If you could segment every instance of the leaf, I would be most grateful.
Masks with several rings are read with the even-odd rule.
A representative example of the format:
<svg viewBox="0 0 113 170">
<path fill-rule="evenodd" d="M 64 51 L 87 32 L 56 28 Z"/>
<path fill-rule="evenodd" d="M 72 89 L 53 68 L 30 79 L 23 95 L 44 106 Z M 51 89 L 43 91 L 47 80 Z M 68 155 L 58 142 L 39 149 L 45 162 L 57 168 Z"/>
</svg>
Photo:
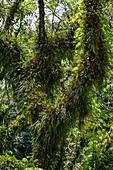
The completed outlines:
<svg viewBox="0 0 113 170">
<path fill-rule="evenodd" d="M 113 8 L 113 4 L 110 4 L 108 8 L 112 9 Z"/>
<path fill-rule="evenodd" d="M 78 42 L 76 46 L 77 49 L 80 45 L 81 47 L 81 42 Z"/>
<path fill-rule="evenodd" d="M 87 169 L 88 167 L 88 165 L 85 161 L 82 165 L 83 169 Z"/>
<path fill-rule="evenodd" d="M 98 130 L 97 132 L 99 136 L 102 136 L 103 134 L 101 130 Z"/>
<path fill-rule="evenodd" d="M 84 154 L 87 156 L 90 155 L 91 151 L 92 153 L 92 148 L 91 148 L 87 150 L 86 150 Z"/>
<path fill-rule="evenodd" d="M 28 161 L 25 157 L 24 159 L 23 157 L 22 162 L 28 162 Z"/>
</svg>

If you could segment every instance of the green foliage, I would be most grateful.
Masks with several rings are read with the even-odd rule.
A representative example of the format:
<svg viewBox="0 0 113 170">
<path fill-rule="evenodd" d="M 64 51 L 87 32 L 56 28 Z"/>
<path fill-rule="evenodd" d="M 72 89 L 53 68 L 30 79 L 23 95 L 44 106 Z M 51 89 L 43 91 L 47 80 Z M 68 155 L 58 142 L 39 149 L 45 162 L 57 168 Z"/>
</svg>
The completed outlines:
<svg viewBox="0 0 113 170">
<path fill-rule="evenodd" d="M 1 153 L 6 150 L 9 145 L 14 138 L 18 132 L 24 125 L 26 121 L 25 118 L 25 117 L 23 114 L 19 116 L 18 115 L 15 121 L 11 122 L 11 123 L 8 127 L 4 126 L 0 126 L 0 151 Z"/>
<path fill-rule="evenodd" d="M 72 168 L 74 169 L 78 168 L 83 169 L 110 169 L 108 170 L 112 169 L 113 163 L 113 150 L 112 146 L 113 140 L 112 136 L 113 134 L 113 127 L 110 123 L 106 124 L 105 123 L 100 116 L 98 118 L 92 115 L 89 120 L 86 121 L 86 124 L 84 130 L 80 131 L 77 128 L 73 130 L 68 139 L 69 142 L 68 149 L 66 152 L 67 161 L 65 163 L 64 169 L 68 169 Z M 99 124 L 99 122 L 103 122 L 104 124 Z M 113 119 L 111 116 L 111 123 Z M 99 115 L 97 114 L 96 114 L 97 116 Z"/>
<path fill-rule="evenodd" d="M 66 149 L 65 154 L 67 159 L 66 160 L 64 164 L 64 169 L 77 169 L 75 168 L 84 169 L 112 169 L 113 163 L 113 150 L 112 146 L 113 140 L 113 125 L 112 120 L 113 122 L 113 117 L 110 112 L 111 108 L 111 106 L 109 103 L 109 108 L 105 106 L 108 105 L 108 101 L 107 103 L 105 102 L 108 95 L 107 89 L 110 87 L 106 86 L 102 92 L 101 95 L 94 91 L 90 94 L 90 97 L 93 101 L 93 109 L 91 114 L 86 118 L 84 128 L 81 129 L 83 130 L 79 130 L 78 127 L 72 129 L 67 139 L 68 147 L 66 147 Z M 112 81 L 111 80 L 110 85 L 111 86 L 112 85 Z M 110 90 L 109 93 L 110 95 Z"/>
<path fill-rule="evenodd" d="M 0 166 L 1 170 L 8 170 L 12 169 L 19 170 L 41 170 L 41 168 L 39 168 L 36 166 L 34 165 L 37 163 L 29 163 L 27 158 L 23 158 L 21 161 L 17 159 L 16 158 L 13 154 L 12 156 L 12 152 L 10 150 L 9 152 L 2 155 L 0 155 Z"/>
<path fill-rule="evenodd" d="M 104 88 L 108 74 L 111 68 L 112 58 L 111 45 L 112 47 L 112 32 L 108 25 L 107 16 L 103 16 L 107 1 L 105 2 L 102 0 L 83 0 L 74 5 L 74 1 L 52 1 L 47 2 L 48 7 L 52 12 L 51 29 L 45 22 L 44 1 L 38 1 L 39 9 L 39 23 L 37 20 L 36 29 L 30 28 L 31 20 L 29 17 L 33 17 L 36 13 L 36 1 L 21 2 L 17 0 L 10 6 L 8 10 L 2 10 L 2 16 L 5 16 L 3 11 L 7 14 L 3 24 L 0 28 L 0 80 L 7 80 L 8 84 L 8 88 L 11 88 L 13 92 L 13 101 L 17 104 L 17 108 L 22 114 L 7 126 L 6 126 L 1 119 L 0 133 L 0 147 L 1 151 L 5 151 L 15 136 L 19 131 L 25 125 L 27 121 L 33 124 L 34 129 L 33 144 L 32 162 L 44 169 L 62 169 L 63 165 L 66 142 L 66 138 L 71 128 L 78 125 L 79 129 L 76 126 L 75 134 L 75 140 L 71 142 L 69 147 L 75 149 L 75 153 L 73 152 L 69 159 L 69 164 L 65 165 L 72 169 L 74 164 L 75 168 L 79 165 L 82 169 L 99 168 L 103 165 L 105 169 L 112 166 L 112 160 L 111 158 L 106 166 L 103 162 L 107 160 L 107 156 L 112 154 L 112 149 L 107 144 L 112 141 L 112 124 L 110 129 L 110 123 L 106 127 L 103 118 L 108 118 L 107 115 L 106 110 L 100 110 L 100 105 L 103 101 L 102 98 L 97 101 L 91 99 L 95 97 L 91 94 L 93 90 L 97 89 L 97 95 Z M 63 4 L 65 12 L 62 16 L 66 19 L 61 23 L 62 20 L 58 21 L 58 28 L 61 32 L 57 32 L 57 28 L 54 28 L 54 17 L 58 15 L 55 13 L 59 4 Z M 27 159 L 25 158 L 20 162 L 15 159 L 14 167 L 11 156 L 5 158 L 11 160 L 11 166 L 9 162 L 10 168 L 16 168 L 18 164 L 24 162 L 21 166 L 26 166 L 29 164 Z M 92 120 L 87 120 L 84 129 L 80 131 L 84 119 L 90 112 L 91 114 L 93 108 L 95 108 L 91 117 Z M 72 8 L 77 10 L 76 18 L 74 12 L 71 15 L 75 17 L 70 17 L 70 12 Z M 4 154 L 1 158 L 3 169 L 4 167 Z M 6 112 L 6 108 L 1 107 L 1 112 Z M 60 30 L 63 26 L 67 30 L 65 31 Z M 2 107 L 7 105 L 2 103 Z M 67 11 L 66 5 L 69 7 Z M 110 5 L 108 9 L 112 9 Z M 110 115 L 108 119 L 112 119 Z M 101 159 L 101 163 L 97 161 Z M 74 33 L 75 31 L 75 36 L 73 39 Z M 31 3 L 33 4 L 31 9 Z M 109 91 L 107 87 L 106 91 Z M 107 97 L 110 98 L 109 94 Z M 97 124 L 97 119 L 99 123 Z"/>
<path fill-rule="evenodd" d="M 1 169 L 24 169 L 25 167 L 24 163 L 22 163 L 22 162 L 18 160 L 13 156 L 7 154 L 5 155 L 0 156 L 0 165 Z"/>
</svg>

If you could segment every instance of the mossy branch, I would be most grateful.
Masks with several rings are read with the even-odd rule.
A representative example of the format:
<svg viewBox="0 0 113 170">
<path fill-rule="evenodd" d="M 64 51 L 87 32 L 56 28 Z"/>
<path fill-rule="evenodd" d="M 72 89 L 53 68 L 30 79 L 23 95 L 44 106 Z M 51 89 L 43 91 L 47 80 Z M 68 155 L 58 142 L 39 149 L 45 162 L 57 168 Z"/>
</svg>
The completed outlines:
<svg viewBox="0 0 113 170">
<path fill-rule="evenodd" d="M 17 11 L 19 7 L 19 5 L 21 1 L 22 0 L 16 0 L 13 5 L 14 6 L 11 6 L 9 14 L 7 17 L 4 28 L 5 30 L 9 30 L 9 28 L 14 18 L 14 16 Z"/>
<path fill-rule="evenodd" d="M 62 101 L 50 112 L 46 114 L 42 117 L 41 121 L 38 121 L 36 127 L 36 131 L 34 139 L 33 159 L 36 159 L 38 157 L 42 168 L 49 168 L 50 161 L 55 162 L 56 156 L 60 149 L 62 144 L 62 140 L 65 139 L 67 133 L 75 123 L 78 116 L 81 122 L 88 113 L 89 113 L 91 108 L 89 98 L 89 93 L 94 85 L 99 91 L 102 87 L 103 81 L 106 77 L 107 73 L 107 69 L 109 64 L 109 57 L 107 51 L 105 36 L 102 28 L 103 24 L 101 16 L 103 16 L 101 3 L 96 0 L 92 1 L 93 0 L 85 0 L 82 5 L 83 11 L 82 17 L 80 25 L 80 30 L 79 34 L 82 41 L 81 45 L 82 47 L 82 51 L 81 60 L 77 74 L 68 93 L 68 95 L 64 97 Z M 54 164 L 53 167 L 54 170 Z M 54 157 L 53 155 L 54 152 Z"/>
</svg>

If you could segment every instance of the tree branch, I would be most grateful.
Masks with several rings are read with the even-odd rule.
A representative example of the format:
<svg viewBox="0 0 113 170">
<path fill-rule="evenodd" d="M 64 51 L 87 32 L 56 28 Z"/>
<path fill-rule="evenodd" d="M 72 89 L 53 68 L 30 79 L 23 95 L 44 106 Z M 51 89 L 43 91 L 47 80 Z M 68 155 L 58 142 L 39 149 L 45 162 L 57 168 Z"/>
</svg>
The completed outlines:
<svg viewBox="0 0 113 170">
<path fill-rule="evenodd" d="M 42 0 L 38 0 L 39 8 L 39 44 L 40 44 L 44 43 L 46 34 L 45 31 L 45 21 L 44 17 L 45 17 L 44 5 L 44 1 Z"/>
<path fill-rule="evenodd" d="M 7 16 L 4 29 L 7 30 L 9 30 L 9 28 L 14 18 L 14 16 L 17 11 L 19 7 L 19 5 L 21 1 L 22 0 L 16 0 L 11 8 L 8 16 Z"/>
</svg>

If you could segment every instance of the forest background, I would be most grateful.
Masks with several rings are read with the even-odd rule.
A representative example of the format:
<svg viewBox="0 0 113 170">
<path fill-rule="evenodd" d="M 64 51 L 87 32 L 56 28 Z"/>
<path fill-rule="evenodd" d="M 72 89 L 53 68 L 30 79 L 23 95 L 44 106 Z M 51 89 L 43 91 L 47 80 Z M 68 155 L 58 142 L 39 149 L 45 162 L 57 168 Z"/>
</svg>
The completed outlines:
<svg viewBox="0 0 113 170">
<path fill-rule="evenodd" d="M 23 0 L 17 0 L 13 1 L 7 0 L 1 0 L 0 3 L 0 90 L 0 169 L 62 169 L 81 169 L 85 170 L 92 169 L 102 169 L 113 170 L 113 70 L 113 15 L 112 0 L 80 0 L 82 1 L 68 0 L 39 0 L 35 1 Z"/>
</svg>

